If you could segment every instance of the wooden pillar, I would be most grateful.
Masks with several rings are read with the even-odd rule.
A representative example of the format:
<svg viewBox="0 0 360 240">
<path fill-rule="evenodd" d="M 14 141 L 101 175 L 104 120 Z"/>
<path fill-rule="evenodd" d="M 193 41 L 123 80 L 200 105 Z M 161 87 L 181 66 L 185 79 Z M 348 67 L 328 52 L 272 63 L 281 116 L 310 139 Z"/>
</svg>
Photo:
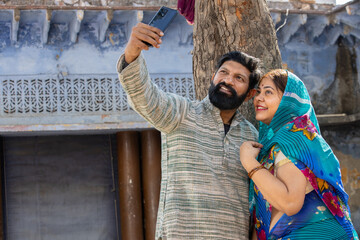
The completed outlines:
<svg viewBox="0 0 360 240">
<path fill-rule="evenodd" d="M 119 203 L 121 227 L 121 235 L 123 240 L 143 240 L 143 226 L 141 192 L 140 166 L 139 151 L 139 141 L 138 132 L 134 131 L 117 132 L 118 167 L 119 185 Z"/>
<path fill-rule="evenodd" d="M 142 132 L 141 133 L 142 159 L 142 181 L 143 191 L 144 211 L 145 239 L 148 240 L 153 240 L 155 236 L 157 213 L 158 208 L 160 191 L 161 175 L 161 139 L 160 132 L 156 130 L 147 130 Z"/>
</svg>

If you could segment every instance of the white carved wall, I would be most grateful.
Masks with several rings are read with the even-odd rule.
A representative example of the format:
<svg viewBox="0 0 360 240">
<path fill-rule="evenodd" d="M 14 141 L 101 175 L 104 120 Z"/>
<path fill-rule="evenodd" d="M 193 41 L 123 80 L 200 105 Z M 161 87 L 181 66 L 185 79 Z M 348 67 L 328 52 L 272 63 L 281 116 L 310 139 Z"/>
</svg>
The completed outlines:
<svg viewBox="0 0 360 240">
<path fill-rule="evenodd" d="M 107 114 L 130 110 L 126 95 L 119 82 L 117 75 L 93 75 L 89 76 L 81 75 L 70 75 L 65 77 L 55 76 L 0 76 L 0 116 L 16 116 L 29 115 L 34 116 L 38 115 L 61 114 L 61 115 L 86 113 Z M 152 79 L 163 91 L 168 92 L 175 93 L 191 99 L 195 99 L 195 95 L 192 74 L 178 74 L 153 74 Z"/>
</svg>

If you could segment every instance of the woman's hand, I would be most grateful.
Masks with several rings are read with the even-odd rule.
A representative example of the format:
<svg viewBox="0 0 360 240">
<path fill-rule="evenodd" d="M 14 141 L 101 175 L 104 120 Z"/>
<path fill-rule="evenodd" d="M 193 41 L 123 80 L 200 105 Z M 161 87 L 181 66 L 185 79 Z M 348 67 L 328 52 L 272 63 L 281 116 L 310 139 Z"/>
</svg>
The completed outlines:
<svg viewBox="0 0 360 240">
<path fill-rule="evenodd" d="M 252 141 L 247 141 L 242 144 L 240 148 L 240 160 L 243 166 L 248 172 L 255 167 L 259 165 L 258 161 L 256 159 L 260 151 L 263 146 L 262 144 Z"/>
</svg>

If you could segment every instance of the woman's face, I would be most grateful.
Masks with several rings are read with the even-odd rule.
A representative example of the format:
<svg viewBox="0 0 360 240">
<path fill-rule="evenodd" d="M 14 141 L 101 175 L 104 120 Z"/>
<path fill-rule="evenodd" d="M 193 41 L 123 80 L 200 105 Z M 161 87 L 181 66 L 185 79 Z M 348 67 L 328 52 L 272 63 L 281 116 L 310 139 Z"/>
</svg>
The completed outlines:
<svg viewBox="0 0 360 240">
<path fill-rule="evenodd" d="M 257 89 L 257 93 L 254 99 L 254 103 L 256 116 L 256 120 L 260 121 L 268 125 L 270 124 L 278 108 L 282 97 L 284 93 L 277 89 L 272 79 L 268 77 L 262 79 Z"/>
</svg>

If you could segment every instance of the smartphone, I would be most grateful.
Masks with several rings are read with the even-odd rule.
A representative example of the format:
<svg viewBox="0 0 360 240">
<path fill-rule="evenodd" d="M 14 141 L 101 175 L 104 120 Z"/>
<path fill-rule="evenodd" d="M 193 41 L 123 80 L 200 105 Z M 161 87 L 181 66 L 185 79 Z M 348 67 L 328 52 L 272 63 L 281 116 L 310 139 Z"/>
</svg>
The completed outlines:
<svg viewBox="0 0 360 240">
<path fill-rule="evenodd" d="M 148 24 L 149 25 L 155 27 L 159 29 L 163 32 L 165 33 L 165 31 L 176 16 L 177 14 L 177 10 L 176 10 L 162 6 L 154 16 Z M 146 42 L 143 43 L 145 43 L 149 46 L 153 46 L 152 45 Z"/>
</svg>

